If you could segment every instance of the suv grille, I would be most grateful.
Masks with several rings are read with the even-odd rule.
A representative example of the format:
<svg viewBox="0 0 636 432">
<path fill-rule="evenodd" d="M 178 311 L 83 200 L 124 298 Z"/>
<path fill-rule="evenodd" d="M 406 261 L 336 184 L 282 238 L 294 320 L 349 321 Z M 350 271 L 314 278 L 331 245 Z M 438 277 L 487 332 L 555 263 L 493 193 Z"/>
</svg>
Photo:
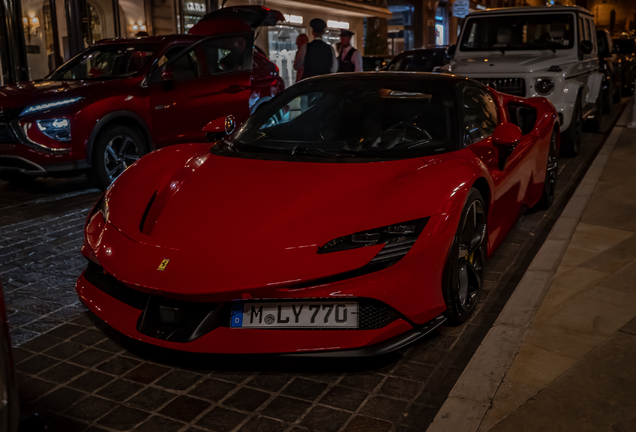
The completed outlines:
<svg viewBox="0 0 636 432">
<path fill-rule="evenodd" d="M 151 295 L 131 288 L 116 279 L 112 276 L 104 273 L 102 268 L 91 261 L 89 263 L 84 275 L 87 281 L 100 290 L 112 297 L 136 309 L 141 310 L 145 310 Z M 402 317 L 399 313 L 382 302 L 371 299 L 361 298 L 356 300 L 359 302 L 358 317 L 358 326 L 356 330 L 372 330 L 379 329 Z M 225 316 L 220 317 L 221 326 L 228 327 L 230 322 L 230 308 L 223 308 L 223 315 Z M 199 306 L 203 303 L 179 302 L 185 305 Z M 327 329 L 304 329 L 307 330 L 328 330 Z M 334 328 L 332 330 L 352 330 Z"/>
<path fill-rule="evenodd" d="M 475 79 L 485 85 L 489 86 L 500 92 L 509 94 L 517 96 L 525 97 L 526 93 L 525 80 L 522 78 L 477 78 Z"/>
</svg>

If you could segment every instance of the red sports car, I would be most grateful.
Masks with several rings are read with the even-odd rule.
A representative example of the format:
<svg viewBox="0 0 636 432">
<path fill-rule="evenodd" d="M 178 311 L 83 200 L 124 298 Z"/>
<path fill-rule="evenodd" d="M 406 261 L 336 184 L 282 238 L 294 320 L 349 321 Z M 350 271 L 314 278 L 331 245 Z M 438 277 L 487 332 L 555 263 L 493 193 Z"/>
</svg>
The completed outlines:
<svg viewBox="0 0 636 432">
<path fill-rule="evenodd" d="M 211 117 L 232 114 L 242 121 L 285 87 L 277 67 L 260 52 L 252 49 L 255 28 L 285 19 L 280 12 L 256 6 L 224 8 L 207 15 L 185 35 L 103 40 L 74 57 L 41 82 L 20 83 L 0 88 L 0 180 L 22 182 L 41 176 L 61 176 L 86 171 L 95 185 L 104 189 L 124 170 L 141 156 L 155 149 L 176 143 L 205 142 L 205 135 L 201 131 Z"/>
<path fill-rule="evenodd" d="M 524 208 L 550 205 L 553 199 L 559 142 L 557 115 L 551 103 L 545 98 L 524 99 L 498 93 L 473 80 L 450 75 L 383 72 L 333 75 L 306 80 L 281 93 L 234 131 L 232 119 L 220 119 L 216 134 L 230 133 L 215 144 L 180 145 L 158 150 L 133 165 L 112 185 L 92 211 L 86 223 L 83 253 L 90 261 L 77 283 L 77 291 L 84 304 L 115 329 L 133 338 L 177 350 L 214 353 L 286 353 L 345 356 L 378 354 L 396 349 L 424 335 L 446 319 L 461 323 L 470 315 L 478 301 L 485 261 L 503 240 Z"/>
</svg>

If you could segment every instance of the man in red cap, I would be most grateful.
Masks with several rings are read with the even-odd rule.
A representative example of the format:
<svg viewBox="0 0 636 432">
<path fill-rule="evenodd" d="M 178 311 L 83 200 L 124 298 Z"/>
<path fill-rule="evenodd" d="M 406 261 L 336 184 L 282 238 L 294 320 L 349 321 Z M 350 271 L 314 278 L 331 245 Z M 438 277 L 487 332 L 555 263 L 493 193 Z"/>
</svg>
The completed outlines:
<svg viewBox="0 0 636 432">
<path fill-rule="evenodd" d="M 363 63 L 361 53 L 351 46 L 351 38 L 354 34 L 353 32 L 343 29 L 340 33 L 340 51 L 337 58 L 339 66 L 338 68 L 338 72 L 363 72 Z"/>
</svg>

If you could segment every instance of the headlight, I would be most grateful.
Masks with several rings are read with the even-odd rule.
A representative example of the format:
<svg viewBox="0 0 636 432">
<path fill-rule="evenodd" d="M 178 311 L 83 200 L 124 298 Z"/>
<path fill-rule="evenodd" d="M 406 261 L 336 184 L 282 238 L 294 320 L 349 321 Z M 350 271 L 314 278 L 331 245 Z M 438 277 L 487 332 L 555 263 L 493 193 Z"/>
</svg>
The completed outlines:
<svg viewBox="0 0 636 432">
<path fill-rule="evenodd" d="M 80 97 L 76 97 L 74 98 L 65 99 L 57 101 L 35 105 L 26 107 L 21 113 L 20 116 L 31 114 L 38 112 L 65 106 L 75 103 L 84 98 Z"/>
<path fill-rule="evenodd" d="M 385 244 L 384 248 L 370 261 L 373 263 L 394 260 L 396 261 L 405 256 L 414 244 L 426 225 L 428 218 L 424 218 L 374 229 L 337 238 L 330 241 L 318 249 L 319 254 L 329 253 L 346 250 L 364 247 Z"/>
<path fill-rule="evenodd" d="M 71 140 L 71 136 L 70 121 L 66 118 L 56 118 L 58 119 L 38 120 L 36 122 L 38 127 L 41 132 L 47 136 L 57 141 L 67 142 Z"/>
<path fill-rule="evenodd" d="M 554 83 L 552 79 L 548 78 L 540 78 L 536 80 L 535 88 L 538 94 L 543 95 L 549 95 L 554 89 Z"/>
</svg>

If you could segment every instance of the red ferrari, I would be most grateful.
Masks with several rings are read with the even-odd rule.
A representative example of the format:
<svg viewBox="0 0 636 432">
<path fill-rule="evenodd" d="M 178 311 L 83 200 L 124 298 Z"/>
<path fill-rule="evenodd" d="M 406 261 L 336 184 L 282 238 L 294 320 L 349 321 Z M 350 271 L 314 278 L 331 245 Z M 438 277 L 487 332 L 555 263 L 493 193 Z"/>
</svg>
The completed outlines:
<svg viewBox="0 0 636 432">
<path fill-rule="evenodd" d="M 177 350 L 213 353 L 281 353 L 320 356 L 376 355 L 394 350 L 425 335 L 447 319 L 457 323 L 467 319 L 478 301 L 486 259 L 500 244 L 524 208 L 551 205 L 556 181 L 559 132 L 556 110 L 546 98 L 520 98 L 501 94 L 475 81 L 455 76 L 420 73 L 384 73 L 328 75 L 303 81 L 276 96 L 236 130 L 231 117 L 212 122 L 208 129 L 219 141 L 214 144 L 188 144 L 163 148 L 136 162 L 113 183 L 92 211 L 86 223 L 83 253 L 90 261 L 77 283 L 77 291 L 84 304 L 115 329 L 135 339 Z"/>
</svg>

